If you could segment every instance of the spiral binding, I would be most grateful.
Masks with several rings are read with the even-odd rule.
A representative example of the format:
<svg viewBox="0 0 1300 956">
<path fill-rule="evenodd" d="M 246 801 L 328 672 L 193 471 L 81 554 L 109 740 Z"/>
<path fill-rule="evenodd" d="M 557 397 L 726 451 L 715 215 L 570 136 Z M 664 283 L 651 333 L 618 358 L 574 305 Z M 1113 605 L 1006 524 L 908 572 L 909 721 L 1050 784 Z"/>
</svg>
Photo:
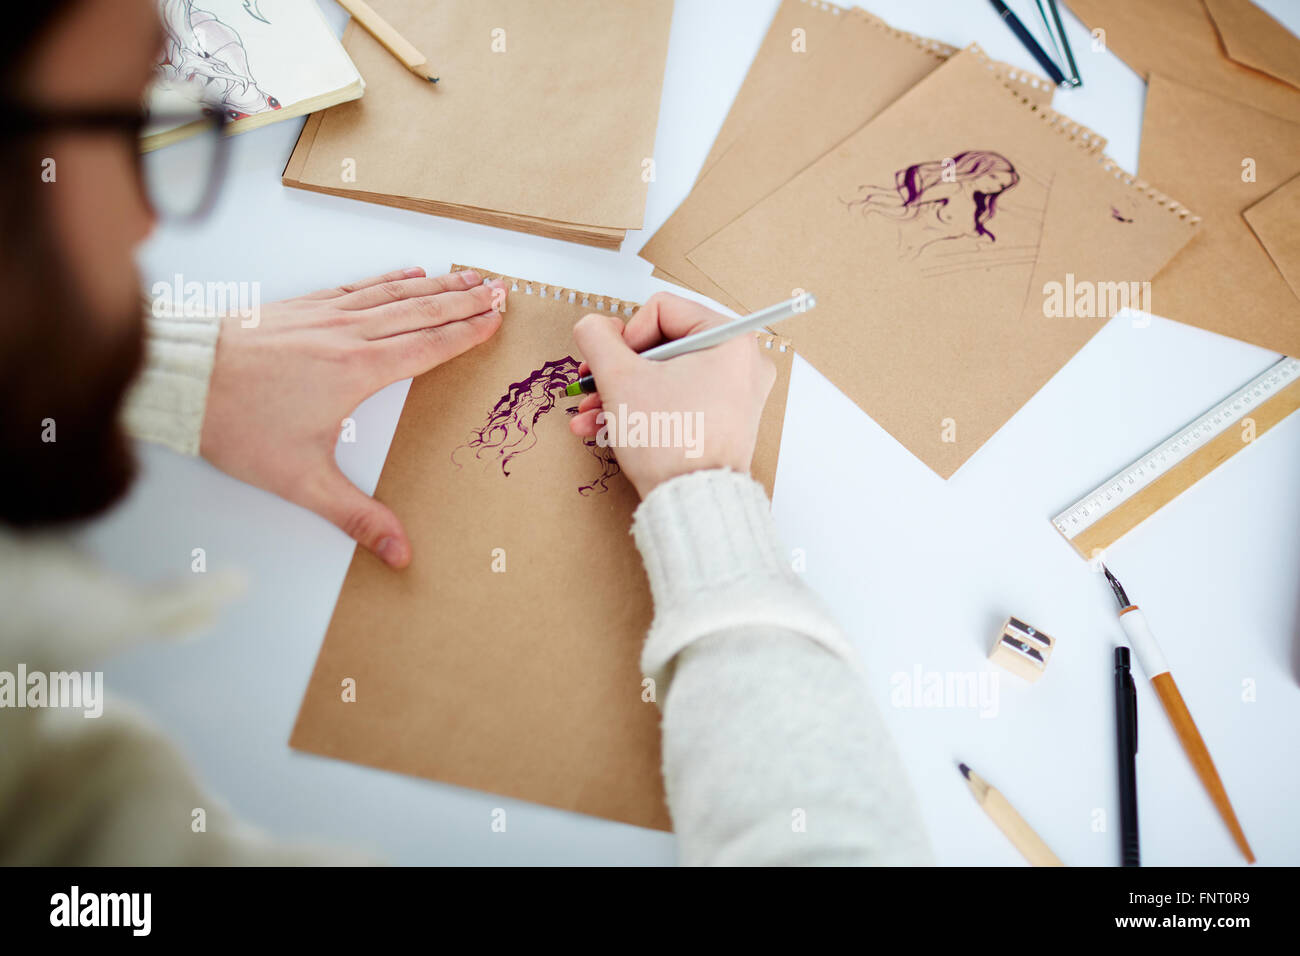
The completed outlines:
<svg viewBox="0 0 1300 956">
<path fill-rule="evenodd" d="M 935 39 L 912 33 L 895 27 L 865 10 L 856 7 L 845 9 L 817 0 L 799 0 L 809 7 L 833 13 L 851 16 L 895 38 L 909 43 L 940 60 L 946 60 L 959 51 L 959 48 Z M 1053 85 L 1047 78 L 999 61 L 993 61 L 1000 71 L 1000 75 L 1011 81 L 1023 83 L 1039 90 L 1051 89 Z"/>
<path fill-rule="evenodd" d="M 793 350 L 793 343 L 787 338 L 768 331 L 755 332 L 755 334 L 760 345 L 767 349 L 775 349 L 782 353 Z"/>
<path fill-rule="evenodd" d="M 1123 170 L 1116 161 L 1103 153 L 1105 140 L 1089 128 L 1047 107 L 1031 102 L 1014 88 L 1004 82 L 1003 86 L 1024 105 L 1039 116 L 1043 121 L 1081 147 L 1086 152 L 1095 155 L 1104 172 L 1109 173 L 1159 206 L 1177 215 L 1191 227 L 1199 225 L 1203 219 L 1183 204 L 1156 189 L 1148 183 Z M 981 59 L 987 67 L 997 73 L 1000 64 L 991 58 L 976 44 L 972 44 L 965 49 Z"/>
<path fill-rule="evenodd" d="M 517 292 L 568 303 L 589 310 L 630 317 L 641 307 L 641 303 L 632 302 L 560 286 L 546 284 L 462 264 L 452 264 L 451 272 L 474 270 L 485 280 L 500 280 L 506 283 L 510 292 Z M 774 348 L 783 353 L 793 348 L 790 339 L 765 331 L 755 333 L 760 345 L 766 348 Z"/>
<path fill-rule="evenodd" d="M 934 56 L 940 60 L 944 60 L 957 52 L 958 48 L 938 40 L 899 29 L 864 10 L 856 7 L 846 11 L 851 15 L 884 32 L 897 39 L 905 41 Z"/>
<path fill-rule="evenodd" d="M 589 310 L 630 317 L 642 304 L 612 297 L 529 280 L 471 266 L 453 264 L 452 272 L 474 269 L 485 280 L 497 279 L 507 283 L 509 291 L 567 302 Z"/>
<path fill-rule="evenodd" d="M 800 2 L 814 9 L 818 9 L 836 15 L 840 15 L 845 13 L 852 12 L 836 5 L 818 0 L 800 0 Z"/>
<path fill-rule="evenodd" d="M 805 6 L 836 16 L 848 16 L 857 18 L 868 24 L 883 30 L 896 38 L 905 40 L 934 55 L 939 59 L 945 59 L 959 49 L 939 41 L 895 28 L 861 8 L 845 8 L 819 0 L 800 0 Z"/>
</svg>

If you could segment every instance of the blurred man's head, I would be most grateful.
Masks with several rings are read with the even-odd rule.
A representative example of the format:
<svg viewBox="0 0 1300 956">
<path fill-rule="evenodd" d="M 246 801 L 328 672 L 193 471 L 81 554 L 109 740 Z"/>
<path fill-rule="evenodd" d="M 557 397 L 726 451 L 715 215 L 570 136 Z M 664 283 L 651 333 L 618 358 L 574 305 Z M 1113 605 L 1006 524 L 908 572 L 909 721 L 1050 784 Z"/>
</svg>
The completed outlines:
<svg viewBox="0 0 1300 956">
<path fill-rule="evenodd" d="M 140 363 L 143 349 L 143 306 L 133 253 L 153 225 L 138 176 L 138 147 L 128 131 L 54 127 L 44 132 L 0 129 L 0 230 L 6 250 L 0 269 L 0 523 L 24 528 L 87 517 L 105 509 L 125 492 L 135 471 L 131 448 L 117 420 L 122 399 Z M 38 111 L 96 108 L 139 109 L 158 47 L 159 31 L 151 0 L 47 0 L 17 5 L 8 13 L 0 53 L 2 87 L 15 105 Z"/>
</svg>

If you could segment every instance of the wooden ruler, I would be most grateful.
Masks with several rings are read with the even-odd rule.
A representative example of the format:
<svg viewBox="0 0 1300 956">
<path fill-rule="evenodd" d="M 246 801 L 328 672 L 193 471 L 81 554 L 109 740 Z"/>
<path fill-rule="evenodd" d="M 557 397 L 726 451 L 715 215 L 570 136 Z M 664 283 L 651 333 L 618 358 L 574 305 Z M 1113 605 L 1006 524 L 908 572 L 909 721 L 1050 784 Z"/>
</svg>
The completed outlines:
<svg viewBox="0 0 1300 956">
<path fill-rule="evenodd" d="M 1084 558 L 1092 559 L 1133 528 L 1300 407 L 1300 360 L 1285 357 L 1204 414 L 1106 481 L 1052 519 L 1055 527 Z"/>
</svg>

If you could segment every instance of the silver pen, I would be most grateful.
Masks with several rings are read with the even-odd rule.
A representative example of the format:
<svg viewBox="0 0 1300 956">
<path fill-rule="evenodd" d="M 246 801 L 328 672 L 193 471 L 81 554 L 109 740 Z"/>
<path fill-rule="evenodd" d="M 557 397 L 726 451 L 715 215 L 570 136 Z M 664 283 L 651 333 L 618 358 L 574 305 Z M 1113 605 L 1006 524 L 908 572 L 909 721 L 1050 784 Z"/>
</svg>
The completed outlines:
<svg viewBox="0 0 1300 956">
<path fill-rule="evenodd" d="M 747 332 L 755 331 L 797 314 L 805 313 L 816 306 L 816 298 L 810 293 L 803 293 L 791 299 L 690 335 L 663 343 L 640 353 L 641 357 L 649 360 L 660 361 L 719 345 Z M 565 396 L 594 393 L 598 390 L 593 376 L 588 373 L 566 387 Z"/>
</svg>

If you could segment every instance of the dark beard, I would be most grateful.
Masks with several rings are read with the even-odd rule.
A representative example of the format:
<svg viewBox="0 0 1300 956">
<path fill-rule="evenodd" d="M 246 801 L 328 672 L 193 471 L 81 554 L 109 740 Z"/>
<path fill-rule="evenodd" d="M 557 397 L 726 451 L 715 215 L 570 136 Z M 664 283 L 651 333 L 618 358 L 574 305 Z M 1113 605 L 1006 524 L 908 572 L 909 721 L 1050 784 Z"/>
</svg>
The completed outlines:
<svg viewBox="0 0 1300 956">
<path fill-rule="evenodd" d="M 50 304 L 61 312 L 57 329 L 41 328 L 36 316 L 10 313 L 3 321 L 35 324 L 37 335 L 3 336 L 6 348 L 0 359 L 0 520 L 20 530 L 85 519 L 105 511 L 125 494 L 136 473 L 134 450 L 119 421 L 122 399 L 144 360 L 143 301 L 132 315 L 109 324 L 73 301 Z M 111 327 L 114 340 L 94 339 L 95 331 Z M 46 288 L 60 288 L 56 281 Z"/>
<path fill-rule="evenodd" d="M 132 447 L 118 419 L 122 400 L 144 357 L 143 301 L 113 304 L 95 300 L 83 289 L 54 232 L 48 203 L 52 184 L 39 183 L 32 172 L 51 151 L 37 136 L 19 135 L 0 138 L 0 235 L 5 236 L 5 254 L 0 259 L 0 444 L 0 525 L 26 529 L 87 518 L 105 510 L 124 495 L 136 471 Z M 76 0 L 47 0 L 16 13 L 1 44 L 0 71 L 7 89 L 31 93 L 23 68 L 31 47 Z"/>
</svg>

